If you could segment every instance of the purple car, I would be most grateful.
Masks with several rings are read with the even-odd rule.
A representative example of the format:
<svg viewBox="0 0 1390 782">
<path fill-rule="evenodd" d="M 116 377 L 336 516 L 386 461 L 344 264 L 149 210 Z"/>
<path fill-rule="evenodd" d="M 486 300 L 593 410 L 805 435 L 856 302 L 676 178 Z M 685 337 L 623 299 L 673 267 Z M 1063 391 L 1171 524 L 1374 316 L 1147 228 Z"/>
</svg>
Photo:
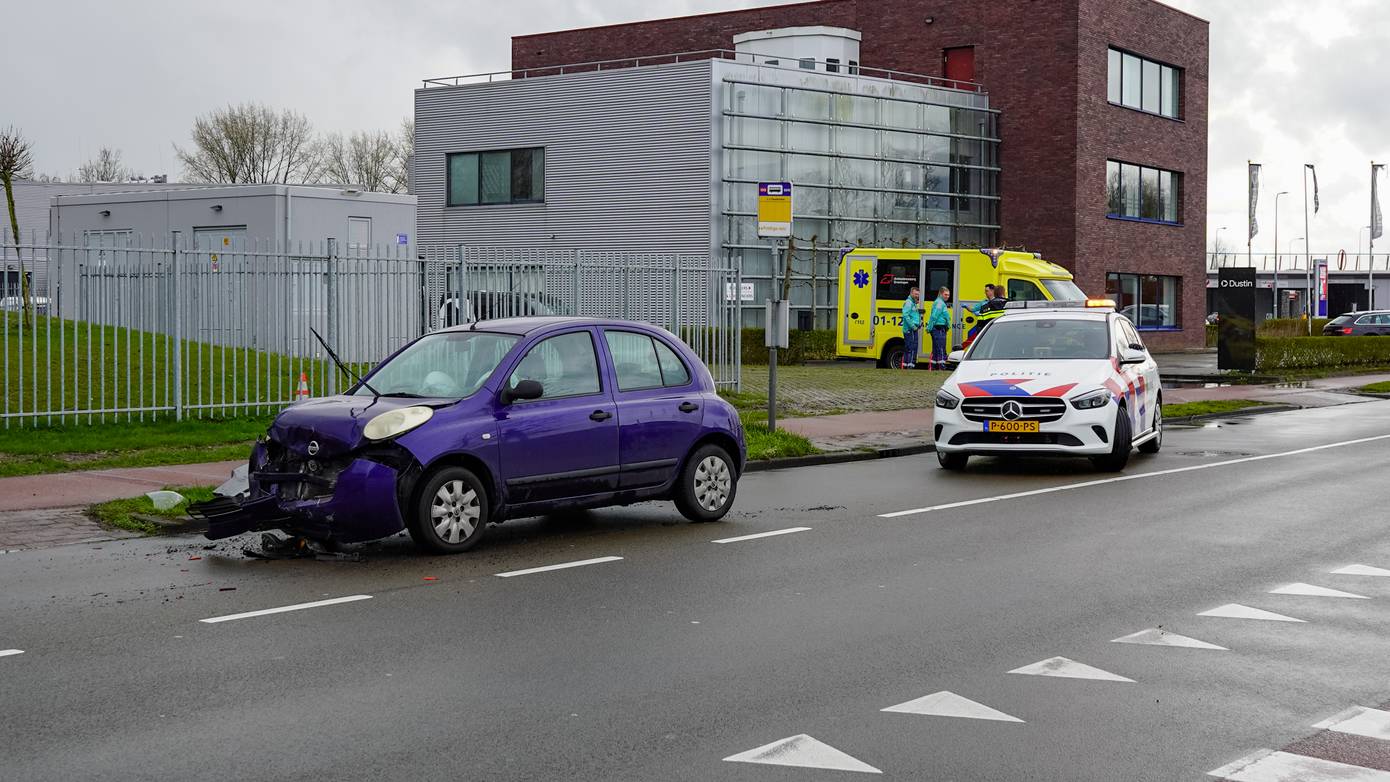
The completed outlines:
<svg viewBox="0 0 1390 782">
<path fill-rule="evenodd" d="M 673 500 L 681 513 L 691 521 L 716 521 L 729 511 L 746 458 L 744 435 L 736 410 L 717 395 L 708 369 L 685 344 L 662 329 L 626 321 L 540 317 L 489 321 L 427 334 L 396 352 L 344 395 L 310 400 L 285 409 L 251 453 L 246 493 L 200 504 L 193 510 L 210 524 L 207 538 L 218 539 L 248 531 L 274 529 L 328 544 L 365 541 L 392 535 L 405 528 L 419 546 L 434 552 L 457 553 L 476 546 L 490 523 L 568 509 L 621 505 L 650 500 Z"/>
</svg>

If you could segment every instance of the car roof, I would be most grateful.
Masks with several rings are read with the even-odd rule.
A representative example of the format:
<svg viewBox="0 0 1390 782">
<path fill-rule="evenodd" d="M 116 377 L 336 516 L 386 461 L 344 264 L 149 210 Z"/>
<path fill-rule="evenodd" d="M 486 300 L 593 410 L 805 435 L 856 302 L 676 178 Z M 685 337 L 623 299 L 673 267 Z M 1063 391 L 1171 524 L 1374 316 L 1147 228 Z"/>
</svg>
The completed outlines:
<svg viewBox="0 0 1390 782">
<path fill-rule="evenodd" d="M 619 326 L 629 328 L 635 327 L 651 331 L 656 328 L 646 323 L 614 319 L 575 317 L 569 316 L 534 316 L 485 320 L 443 329 L 449 332 L 478 331 L 519 335 L 524 335 L 543 330 L 573 326 Z"/>
</svg>

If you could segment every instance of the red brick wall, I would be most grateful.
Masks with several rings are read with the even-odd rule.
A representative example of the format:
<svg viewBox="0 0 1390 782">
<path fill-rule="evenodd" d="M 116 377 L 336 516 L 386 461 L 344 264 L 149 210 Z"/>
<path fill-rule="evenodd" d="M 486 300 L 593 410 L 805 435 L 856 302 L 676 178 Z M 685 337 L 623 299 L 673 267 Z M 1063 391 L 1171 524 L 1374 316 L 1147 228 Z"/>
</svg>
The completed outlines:
<svg viewBox="0 0 1390 782">
<path fill-rule="evenodd" d="M 1106 272 L 1132 272 L 1184 276 L 1181 294 L 1181 333 L 1145 333 L 1151 348 L 1202 347 L 1206 306 L 1204 246 L 1206 232 L 1208 23 L 1148 0 L 1081 0 L 1080 91 L 1076 179 L 1079 282 L 1087 292 L 1104 290 Z M 1116 159 L 1183 172 L 1182 227 L 1107 219 L 1105 160 Z M 1108 48 L 1112 45 L 1183 68 L 1181 122 L 1109 104 L 1107 97 Z"/>
<path fill-rule="evenodd" d="M 1150 0 L 955 0 L 947 4 L 922 0 L 827 0 L 724 13 L 513 38 L 514 69 L 733 46 L 736 33 L 790 26 L 829 25 L 860 30 L 863 66 L 935 75 L 943 74 L 942 50 L 959 46 L 975 46 L 976 80 L 986 87 L 992 108 L 999 109 L 1001 244 L 1033 250 L 1072 269 L 1087 293 L 1103 293 L 1106 271 L 1128 271 L 1185 275 L 1182 292 L 1182 333 L 1149 335 L 1150 344 L 1159 348 L 1202 346 L 1205 302 L 1206 122 L 1208 39 L 1207 23 Z M 1105 161 L 1109 157 L 1181 171 L 1184 175 L 1183 227 L 1106 220 Z M 1184 68 L 1184 122 L 1176 122 L 1107 104 L 1107 49 L 1112 44 Z"/>
</svg>

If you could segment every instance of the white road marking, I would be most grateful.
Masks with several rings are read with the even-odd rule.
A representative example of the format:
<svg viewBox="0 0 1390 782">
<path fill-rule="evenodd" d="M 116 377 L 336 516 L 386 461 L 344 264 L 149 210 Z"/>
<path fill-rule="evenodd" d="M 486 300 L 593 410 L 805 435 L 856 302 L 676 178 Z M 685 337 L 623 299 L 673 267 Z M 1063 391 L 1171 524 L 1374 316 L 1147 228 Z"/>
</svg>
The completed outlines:
<svg viewBox="0 0 1390 782">
<path fill-rule="evenodd" d="M 1383 740 L 1390 740 L 1390 712 L 1371 708 L 1356 706 L 1314 725 L 1314 728 L 1323 729 Z"/>
<path fill-rule="evenodd" d="M 1137 632 L 1111 641 L 1117 643 L 1151 645 L 1216 650 L 1229 650 L 1224 647 L 1157 628 L 1153 628 Z"/>
<path fill-rule="evenodd" d="M 1109 484 L 1164 476 L 1286 457 L 1324 450 L 1390 439 L 1388 434 L 1315 446 L 1284 452 L 1232 459 L 1223 461 L 1120 476 L 1034 490 L 1005 494 L 914 509 L 879 514 L 878 518 L 893 518 L 1041 495 Z"/>
<path fill-rule="evenodd" d="M 869 765 L 806 734 L 798 734 L 745 752 L 726 757 L 723 761 L 859 772 L 875 774 L 882 774 L 880 770 Z"/>
<path fill-rule="evenodd" d="M 603 557 L 532 568 L 494 574 L 498 577 L 506 578 L 578 567 L 622 560 L 622 557 L 612 556 Z"/>
<path fill-rule="evenodd" d="M 1239 782 L 1390 782 L 1390 772 L 1382 771 L 1284 752 L 1261 750 L 1244 758 L 1209 772 L 1208 776 Z"/>
<path fill-rule="evenodd" d="M 1390 569 L 1354 564 L 1330 572 L 1336 574 L 1366 576 L 1390 577 Z"/>
<path fill-rule="evenodd" d="M 1023 720 L 948 691 L 942 691 L 924 697 L 883 709 L 884 712 L 914 714 L 1023 723 Z"/>
<path fill-rule="evenodd" d="M 260 610 L 198 620 L 202 623 L 218 623 L 256 617 L 308 609 L 364 600 L 371 599 L 372 595 L 354 595 L 343 597 Z"/>
<path fill-rule="evenodd" d="M 1370 599 L 1369 597 L 1342 591 L 1299 582 L 1286 585 L 1270 590 L 1270 594 L 1306 596 L 1359 599 Z"/>
<path fill-rule="evenodd" d="M 1237 604 L 1228 604 L 1197 614 L 1201 616 L 1259 620 L 1303 623 L 1307 620 L 1298 619 L 1276 613 Z"/>
<path fill-rule="evenodd" d="M 0 657 L 12 656 L 22 654 L 24 653 L 23 650 L 15 649 L 8 649 L 4 650 L 0 650 Z"/>
<path fill-rule="evenodd" d="M 1134 683 L 1134 680 L 1059 656 L 1051 658 L 1026 666 L 1009 671 L 1012 674 L 1016 674 L 1085 679 L 1119 682 Z"/>
<path fill-rule="evenodd" d="M 809 527 L 795 527 L 767 532 L 714 540 L 711 543 L 721 544 L 745 541 L 794 533 L 806 531 L 813 529 Z"/>
</svg>

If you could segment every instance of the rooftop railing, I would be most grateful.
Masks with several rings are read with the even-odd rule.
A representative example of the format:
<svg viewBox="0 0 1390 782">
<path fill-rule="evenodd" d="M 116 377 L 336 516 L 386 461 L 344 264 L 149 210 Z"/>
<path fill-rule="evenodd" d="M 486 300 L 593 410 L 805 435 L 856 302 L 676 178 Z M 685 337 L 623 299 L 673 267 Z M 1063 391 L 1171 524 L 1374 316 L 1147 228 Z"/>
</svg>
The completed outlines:
<svg viewBox="0 0 1390 782">
<path fill-rule="evenodd" d="M 708 49 L 695 51 L 523 68 L 516 68 L 500 71 L 427 79 L 423 80 L 423 88 L 454 87 L 474 84 L 659 65 L 715 59 L 736 61 L 747 64 L 844 76 L 896 81 L 981 94 L 985 93 L 984 87 L 978 83 L 936 76 L 829 61 L 745 52 L 726 49 Z"/>
<path fill-rule="evenodd" d="M 1214 272 L 1222 268 L 1243 268 L 1254 267 L 1258 272 L 1271 273 L 1277 270 L 1280 274 L 1291 273 L 1302 274 L 1308 271 L 1307 255 L 1303 253 L 1257 253 L 1251 256 L 1244 252 L 1207 253 L 1208 272 Z M 1390 253 L 1333 253 L 1311 253 L 1314 266 L 1321 259 L 1327 259 L 1329 272 L 1390 271 Z"/>
</svg>

